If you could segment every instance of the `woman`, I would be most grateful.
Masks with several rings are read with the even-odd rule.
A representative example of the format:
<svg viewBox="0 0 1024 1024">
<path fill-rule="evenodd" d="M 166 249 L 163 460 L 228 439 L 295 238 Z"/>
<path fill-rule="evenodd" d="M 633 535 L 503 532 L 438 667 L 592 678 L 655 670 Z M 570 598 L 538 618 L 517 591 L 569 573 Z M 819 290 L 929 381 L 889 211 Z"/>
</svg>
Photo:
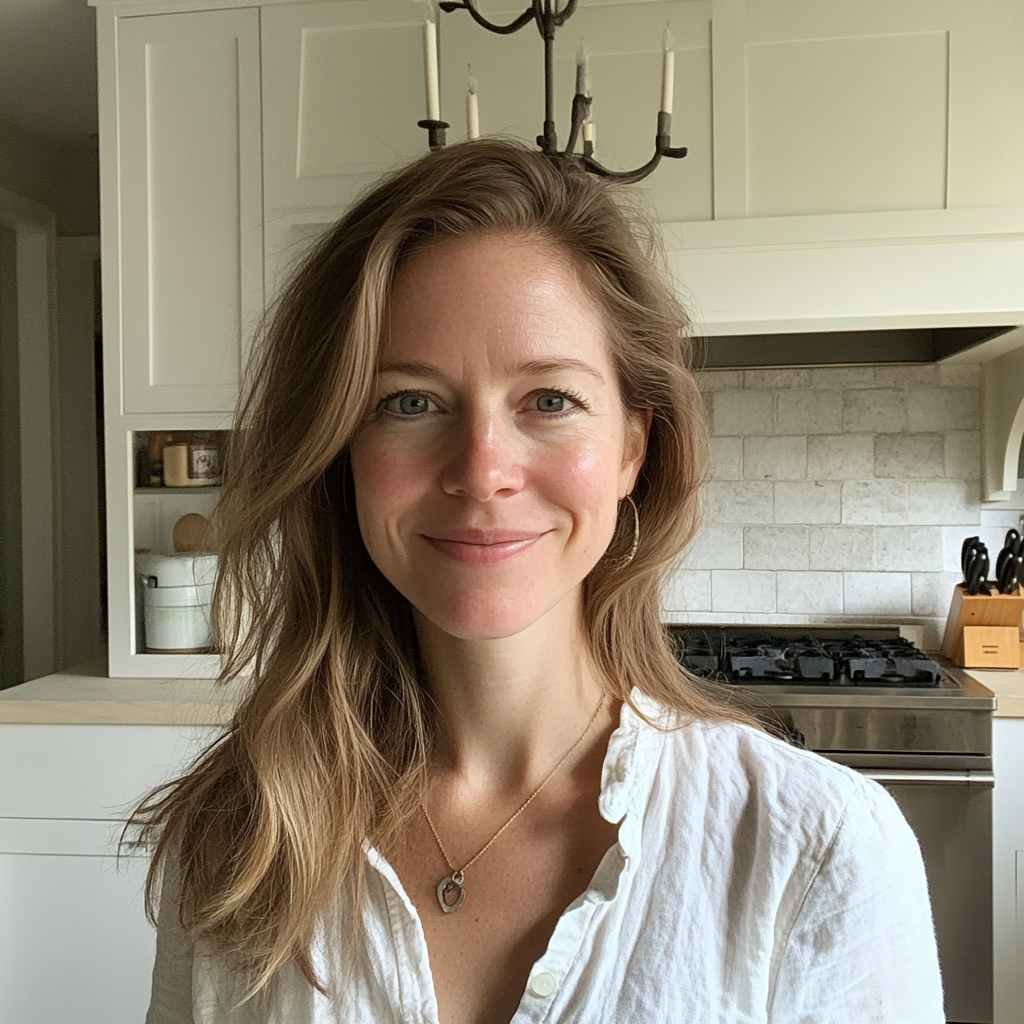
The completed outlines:
<svg viewBox="0 0 1024 1024">
<path fill-rule="evenodd" d="M 252 672 L 251 688 L 228 733 L 186 776 L 150 797 L 135 818 L 155 852 L 149 895 L 162 876 L 151 1022 L 313 1021 L 773 1021 L 940 1022 L 943 1018 L 935 944 L 921 859 L 912 834 L 884 790 L 854 773 L 773 739 L 737 711 L 706 698 L 678 668 L 659 621 L 659 586 L 695 531 L 707 443 L 700 396 L 687 369 L 684 314 L 605 185 L 508 142 L 475 142 L 431 155 L 372 190 L 323 240 L 298 271 L 274 315 L 240 419 L 231 477 L 220 505 L 219 636 L 229 656 L 224 678 Z"/>
</svg>

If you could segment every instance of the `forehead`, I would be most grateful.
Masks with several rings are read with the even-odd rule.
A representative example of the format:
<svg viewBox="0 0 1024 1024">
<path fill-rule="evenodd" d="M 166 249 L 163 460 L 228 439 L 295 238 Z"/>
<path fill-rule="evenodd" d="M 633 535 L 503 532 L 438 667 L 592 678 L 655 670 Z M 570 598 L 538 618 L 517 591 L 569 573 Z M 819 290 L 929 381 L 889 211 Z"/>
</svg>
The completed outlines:
<svg viewBox="0 0 1024 1024">
<path fill-rule="evenodd" d="M 397 271 L 386 315 L 382 357 L 389 359 L 457 359 L 473 353 L 520 358 L 567 357 L 608 365 L 607 333 L 602 312 L 582 282 L 569 256 L 550 243 L 524 236 L 486 235 L 440 242 L 411 256 Z"/>
</svg>

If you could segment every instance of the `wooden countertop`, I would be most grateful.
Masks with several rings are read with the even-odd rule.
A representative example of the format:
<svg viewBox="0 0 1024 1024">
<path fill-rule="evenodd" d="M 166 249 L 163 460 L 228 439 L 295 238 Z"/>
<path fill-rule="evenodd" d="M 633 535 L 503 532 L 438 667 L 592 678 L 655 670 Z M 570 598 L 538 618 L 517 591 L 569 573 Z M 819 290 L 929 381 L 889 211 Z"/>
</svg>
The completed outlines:
<svg viewBox="0 0 1024 1024">
<path fill-rule="evenodd" d="M 14 686 L 0 691 L 0 724 L 96 724 L 206 726 L 227 724 L 243 689 L 238 683 L 225 686 L 208 679 L 117 679 L 106 677 L 105 658 Z"/>
<path fill-rule="evenodd" d="M 965 674 L 969 675 L 995 694 L 997 699 L 997 706 L 993 717 L 1010 718 L 1024 718 L 1024 669 L 1012 670 L 992 670 L 964 669 Z"/>
<path fill-rule="evenodd" d="M 102 724 L 199 726 L 224 725 L 229 721 L 243 689 L 243 684 L 222 685 L 207 679 L 113 679 L 106 676 L 106 661 L 102 660 L 69 669 L 0 691 L 0 724 Z M 996 695 L 998 704 L 993 717 L 1024 718 L 1024 674 L 1023 670 L 962 670 Z"/>
</svg>

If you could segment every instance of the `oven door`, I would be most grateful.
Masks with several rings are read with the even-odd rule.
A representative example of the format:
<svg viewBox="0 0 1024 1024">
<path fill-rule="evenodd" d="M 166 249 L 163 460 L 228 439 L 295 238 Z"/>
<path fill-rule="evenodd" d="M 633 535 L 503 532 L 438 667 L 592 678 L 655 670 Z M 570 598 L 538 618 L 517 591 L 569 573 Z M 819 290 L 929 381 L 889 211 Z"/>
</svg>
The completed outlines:
<svg viewBox="0 0 1024 1024">
<path fill-rule="evenodd" d="M 992 791 L 995 779 L 991 771 L 946 771 L 875 769 L 858 766 L 857 770 L 882 784 L 897 802 L 919 840 L 929 884 L 942 971 L 947 1021 L 959 1024 L 993 1024 L 992 827 Z"/>
</svg>

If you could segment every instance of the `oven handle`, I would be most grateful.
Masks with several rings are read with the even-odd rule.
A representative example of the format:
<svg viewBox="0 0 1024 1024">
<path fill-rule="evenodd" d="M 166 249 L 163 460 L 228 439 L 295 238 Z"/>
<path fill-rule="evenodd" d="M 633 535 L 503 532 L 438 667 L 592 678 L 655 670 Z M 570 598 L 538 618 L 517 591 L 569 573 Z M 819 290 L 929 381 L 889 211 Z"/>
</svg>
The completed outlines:
<svg viewBox="0 0 1024 1024">
<path fill-rule="evenodd" d="M 946 785 L 963 785 L 984 788 L 994 788 L 995 781 L 993 772 L 944 772 L 877 770 L 861 770 L 861 774 L 881 784 Z"/>
</svg>

